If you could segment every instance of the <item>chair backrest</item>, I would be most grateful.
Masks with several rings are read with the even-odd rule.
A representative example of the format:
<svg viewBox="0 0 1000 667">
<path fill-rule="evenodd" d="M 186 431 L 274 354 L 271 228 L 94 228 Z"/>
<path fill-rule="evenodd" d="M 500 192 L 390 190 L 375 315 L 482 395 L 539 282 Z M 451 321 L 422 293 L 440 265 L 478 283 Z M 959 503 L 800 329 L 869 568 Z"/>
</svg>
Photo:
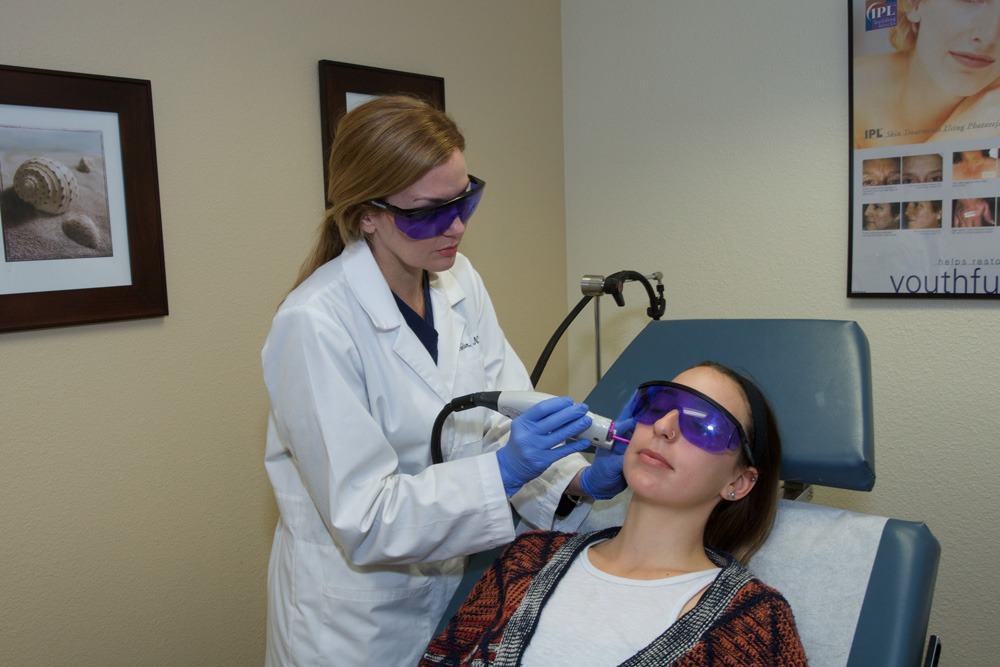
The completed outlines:
<svg viewBox="0 0 1000 667">
<path fill-rule="evenodd" d="M 653 321 L 628 345 L 585 400 L 593 412 L 614 418 L 642 380 L 669 380 L 684 370 L 705 360 L 714 361 L 745 373 L 757 381 L 777 414 L 783 445 L 782 476 L 784 481 L 866 491 L 871 490 L 875 482 L 870 358 L 867 338 L 855 322 L 822 320 L 757 319 L 723 320 L 665 320 Z"/>
</svg>

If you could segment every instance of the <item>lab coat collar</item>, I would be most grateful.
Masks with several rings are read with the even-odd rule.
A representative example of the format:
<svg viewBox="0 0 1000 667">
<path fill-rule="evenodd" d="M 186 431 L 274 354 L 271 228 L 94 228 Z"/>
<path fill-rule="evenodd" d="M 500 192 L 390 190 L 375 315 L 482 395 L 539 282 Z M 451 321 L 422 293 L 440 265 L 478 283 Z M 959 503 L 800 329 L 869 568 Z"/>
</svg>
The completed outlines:
<svg viewBox="0 0 1000 667">
<path fill-rule="evenodd" d="M 428 274 L 435 317 L 435 329 L 439 332 L 437 366 L 416 336 L 409 331 L 401 331 L 396 335 L 392 350 L 445 401 L 450 401 L 456 375 L 459 350 L 466 327 L 465 321 L 453 308 L 466 297 L 464 290 L 451 272 Z M 348 245 L 343 252 L 344 272 L 350 288 L 377 331 L 386 332 L 405 328 L 405 321 L 367 243 L 358 241 Z M 468 262 L 463 256 L 455 261 Z M 445 315 L 444 308 L 452 312 Z"/>
<path fill-rule="evenodd" d="M 347 246 L 343 252 L 344 271 L 349 285 L 376 329 L 386 331 L 398 328 L 405 323 L 388 286 L 367 243 L 363 240 L 353 242 Z M 465 292 L 453 275 L 449 272 L 429 274 L 429 283 L 431 290 L 438 290 L 444 297 L 446 306 L 451 309 L 466 298 Z M 460 255 L 457 261 L 467 261 Z"/>
<path fill-rule="evenodd" d="M 429 273 L 429 284 L 431 289 L 440 291 L 444 296 L 446 303 L 449 308 L 453 308 L 465 298 L 465 292 L 454 276 L 451 272 L 445 272 L 443 273 Z M 456 261 L 465 261 L 464 257 L 460 256 Z"/>
<path fill-rule="evenodd" d="M 386 331 L 396 329 L 404 324 L 404 320 L 393 298 L 392 293 L 381 272 L 367 243 L 363 240 L 353 242 L 346 247 L 342 254 L 345 277 L 353 293 L 371 321 L 377 331 Z"/>
</svg>

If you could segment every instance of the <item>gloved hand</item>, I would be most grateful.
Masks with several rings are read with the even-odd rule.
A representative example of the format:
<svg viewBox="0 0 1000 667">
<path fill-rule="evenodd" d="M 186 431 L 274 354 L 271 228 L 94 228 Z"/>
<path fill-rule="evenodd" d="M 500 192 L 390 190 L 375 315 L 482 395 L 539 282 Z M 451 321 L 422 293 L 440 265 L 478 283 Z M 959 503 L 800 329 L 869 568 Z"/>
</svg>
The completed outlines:
<svg viewBox="0 0 1000 667">
<path fill-rule="evenodd" d="M 525 484 L 540 475 L 554 462 L 572 453 L 582 451 L 591 445 L 587 440 L 569 442 L 555 449 L 559 444 L 588 428 L 593 421 L 586 414 L 588 407 L 584 404 L 575 404 L 569 397 L 553 397 L 537 403 L 512 421 L 508 443 L 497 451 L 497 458 L 504 487 L 508 497 L 512 496 Z"/>
<path fill-rule="evenodd" d="M 627 484 L 623 475 L 623 453 L 617 453 L 613 450 L 597 448 L 592 464 L 583 470 L 580 479 L 580 483 L 585 493 L 594 499 L 608 499 L 625 490 Z"/>
</svg>

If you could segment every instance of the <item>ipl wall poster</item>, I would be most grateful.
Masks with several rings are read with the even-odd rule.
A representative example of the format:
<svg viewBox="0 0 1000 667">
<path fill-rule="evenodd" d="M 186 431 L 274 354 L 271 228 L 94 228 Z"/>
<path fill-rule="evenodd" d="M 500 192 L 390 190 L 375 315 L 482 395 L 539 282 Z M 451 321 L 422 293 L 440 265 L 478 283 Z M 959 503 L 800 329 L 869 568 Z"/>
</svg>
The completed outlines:
<svg viewBox="0 0 1000 667">
<path fill-rule="evenodd" d="M 956 0 L 850 0 L 851 198 L 848 296 L 978 298 L 1000 298 L 1000 232 L 997 228 L 1000 182 L 997 167 L 1000 144 L 1000 2 Z"/>
</svg>

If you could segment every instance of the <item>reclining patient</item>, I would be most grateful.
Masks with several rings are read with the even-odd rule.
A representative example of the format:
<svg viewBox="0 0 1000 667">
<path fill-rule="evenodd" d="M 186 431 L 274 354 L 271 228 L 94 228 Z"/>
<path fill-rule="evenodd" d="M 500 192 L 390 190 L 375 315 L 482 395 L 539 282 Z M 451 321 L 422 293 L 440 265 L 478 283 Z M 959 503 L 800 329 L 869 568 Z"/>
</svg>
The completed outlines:
<svg viewBox="0 0 1000 667">
<path fill-rule="evenodd" d="M 776 514 L 781 453 L 775 418 L 757 387 L 749 380 L 723 366 L 707 362 L 683 372 L 672 381 L 641 384 L 617 422 L 635 426 L 624 456 L 601 449 L 597 457 L 618 457 L 632 497 L 622 526 L 579 535 L 539 530 L 519 536 L 487 570 L 445 630 L 431 642 L 420 665 L 536 665 L 582 667 L 612 665 L 759 665 L 798 666 L 807 664 L 791 610 L 782 595 L 752 576 L 744 566 L 769 535 Z"/>
</svg>

